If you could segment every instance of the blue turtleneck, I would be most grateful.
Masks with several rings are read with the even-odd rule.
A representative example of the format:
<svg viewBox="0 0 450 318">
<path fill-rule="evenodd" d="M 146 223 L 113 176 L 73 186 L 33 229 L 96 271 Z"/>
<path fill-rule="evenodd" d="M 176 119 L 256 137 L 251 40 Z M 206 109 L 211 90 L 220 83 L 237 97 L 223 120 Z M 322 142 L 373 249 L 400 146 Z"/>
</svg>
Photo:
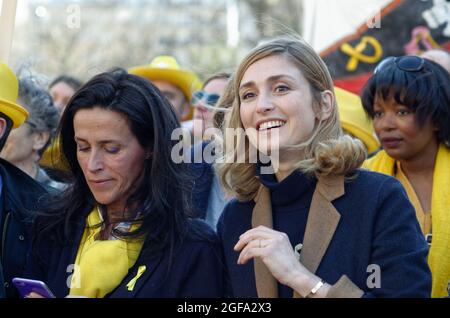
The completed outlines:
<svg viewBox="0 0 450 318">
<path fill-rule="evenodd" d="M 303 236 L 305 231 L 309 208 L 316 183 L 316 179 L 307 177 L 299 171 L 295 171 L 279 183 L 274 175 L 260 175 L 260 179 L 262 184 L 271 190 L 271 197 L 273 220 L 274 228 L 286 233 L 289 237 L 293 246 L 303 241 Z"/>
</svg>

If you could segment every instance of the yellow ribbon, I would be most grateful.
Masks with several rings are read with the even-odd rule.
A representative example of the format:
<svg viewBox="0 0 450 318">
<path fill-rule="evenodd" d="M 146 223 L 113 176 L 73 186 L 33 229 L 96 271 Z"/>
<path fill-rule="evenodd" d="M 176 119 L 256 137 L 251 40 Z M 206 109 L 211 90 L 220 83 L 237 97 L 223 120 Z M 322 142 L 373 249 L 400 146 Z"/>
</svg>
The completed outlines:
<svg viewBox="0 0 450 318">
<path fill-rule="evenodd" d="M 138 271 L 135 277 L 129 281 L 130 282 L 126 285 L 127 287 L 128 291 L 133 291 L 135 285 L 137 281 L 143 274 L 146 270 L 146 266 L 144 264 L 143 266 L 139 266 Z"/>
<path fill-rule="evenodd" d="M 411 41 L 405 46 L 406 52 L 410 54 L 419 54 L 425 52 L 419 48 L 419 43 L 422 43 L 425 48 L 430 49 L 436 48 L 440 48 L 440 46 L 434 39 L 430 33 L 429 29 L 425 27 L 419 27 L 413 28 Z"/>
<path fill-rule="evenodd" d="M 353 47 L 347 43 L 344 43 L 341 47 L 341 51 L 342 51 L 351 57 L 347 64 L 346 69 L 348 71 L 353 71 L 357 68 L 359 61 L 367 63 L 373 64 L 379 61 L 383 54 L 383 50 L 381 45 L 379 41 L 375 38 L 370 36 L 362 36 L 360 43 Z M 362 53 L 366 48 L 368 44 L 372 45 L 375 51 L 373 56 L 364 55 Z"/>
</svg>

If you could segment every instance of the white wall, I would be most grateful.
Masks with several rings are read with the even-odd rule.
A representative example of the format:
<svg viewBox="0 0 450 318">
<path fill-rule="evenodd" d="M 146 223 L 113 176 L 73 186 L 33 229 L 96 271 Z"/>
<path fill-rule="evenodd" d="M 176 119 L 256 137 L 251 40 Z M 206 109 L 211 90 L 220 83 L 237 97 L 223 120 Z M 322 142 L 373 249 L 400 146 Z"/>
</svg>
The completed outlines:
<svg viewBox="0 0 450 318">
<path fill-rule="evenodd" d="M 360 26 L 373 16 L 380 12 L 382 8 L 386 6 L 392 0 L 302 0 L 304 8 L 303 31 L 303 36 L 305 40 L 313 46 L 316 51 L 321 52 L 340 39 L 354 32 Z"/>
</svg>

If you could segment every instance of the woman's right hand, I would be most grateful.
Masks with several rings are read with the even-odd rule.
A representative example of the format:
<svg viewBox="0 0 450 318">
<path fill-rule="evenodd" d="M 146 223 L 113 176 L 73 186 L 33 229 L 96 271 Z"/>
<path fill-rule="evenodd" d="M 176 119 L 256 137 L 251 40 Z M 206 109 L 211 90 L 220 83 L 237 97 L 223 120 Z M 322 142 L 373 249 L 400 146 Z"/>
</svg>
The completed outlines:
<svg viewBox="0 0 450 318">
<path fill-rule="evenodd" d="M 321 280 L 320 278 L 309 271 L 298 259 L 286 233 L 280 232 L 261 225 L 256 228 L 250 229 L 240 236 L 239 240 L 234 247 L 235 251 L 240 252 L 237 263 L 240 264 L 246 264 L 251 258 L 259 258 L 266 266 L 277 281 L 290 287 L 297 292 L 303 297 L 309 296 L 311 291 Z M 329 288 L 329 284 L 324 284 L 317 296 L 320 297 L 325 297 Z"/>
</svg>

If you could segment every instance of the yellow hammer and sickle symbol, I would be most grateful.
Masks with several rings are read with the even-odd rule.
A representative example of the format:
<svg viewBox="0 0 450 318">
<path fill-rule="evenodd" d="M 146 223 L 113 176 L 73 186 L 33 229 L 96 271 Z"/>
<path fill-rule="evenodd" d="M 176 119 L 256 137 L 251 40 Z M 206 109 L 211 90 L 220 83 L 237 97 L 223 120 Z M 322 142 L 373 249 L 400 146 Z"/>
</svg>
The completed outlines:
<svg viewBox="0 0 450 318">
<path fill-rule="evenodd" d="M 363 36 L 360 42 L 354 47 L 345 42 L 341 47 L 341 51 L 342 51 L 351 57 L 348 62 L 346 66 L 346 71 L 355 71 L 358 65 L 359 61 L 366 63 L 374 64 L 379 61 L 383 54 L 383 50 L 381 45 L 379 41 L 373 37 L 369 36 Z M 374 55 L 370 56 L 362 54 L 366 48 L 369 43 L 374 49 Z"/>
</svg>

